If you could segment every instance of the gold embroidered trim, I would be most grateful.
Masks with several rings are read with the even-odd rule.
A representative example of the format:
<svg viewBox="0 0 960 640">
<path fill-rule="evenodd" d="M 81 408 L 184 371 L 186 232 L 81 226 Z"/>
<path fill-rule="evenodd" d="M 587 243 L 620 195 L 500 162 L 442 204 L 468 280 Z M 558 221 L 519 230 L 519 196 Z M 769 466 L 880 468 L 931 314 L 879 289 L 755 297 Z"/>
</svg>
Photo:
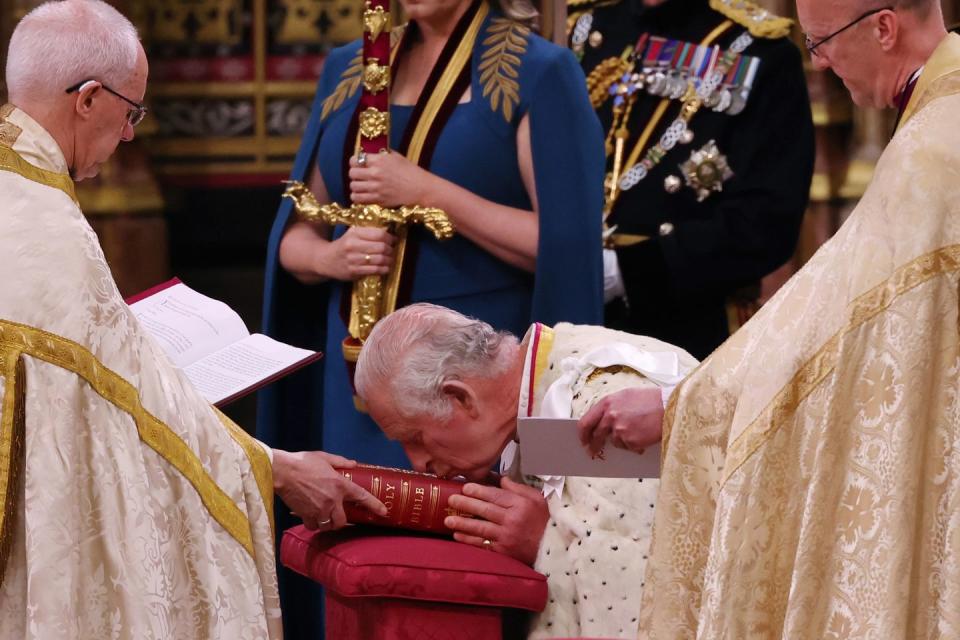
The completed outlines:
<svg viewBox="0 0 960 640">
<path fill-rule="evenodd" d="M 540 336 L 535 357 L 535 367 L 533 384 L 533 388 L 537 389 L 543 374 L 547 369 L 550 355 L 554 344 L 555 336 L 553 329 L 545 325 L 541 325 L 541 329 Z"/>
<path fill-rule="evenodd" d="M 342 73 L 339 83 L 333 92 L 322 102 L 321 120 L 325 119 L 331 112 L 339 109 L 346 99 L 352 98 L 360 87 L 363 76 L 363 52 L 361 48 Z"/>
<path fill-rule="evenodd" d="M 420 156 L 428 134 L 437 114 L 448 96 L 465 65 L 470 63 L 476 39 L 482 24 L 489 12 L 488 3 L 483 3 L 476 12 L 437 83 L 436 87 L 427 102 L 417 124 L 417 128 L 412 135 L 406 156 L 414 164 L 419 162 Z"/>
<path fill-rule="evenodd" d="M 73 200 L 77 202 L 73 181 L 70 176 L 39 168 L 29 163 L 10 147 L 0 144 L 0 170 L 9 171 L 15 173 L 28 180 L 63 191 Z"/>
<path fill-rule="evenodd" d="M 211 516 L 253 557 L 254 551 L 250 524 L 247 517 L 226 493 L 211 478 L 196 455 L 182 439 L 166 425 L 144 408 L 135 387 L 119 375 L 99 362 L 86 348 L 63 337 L 32 327 L 0 319 L 0 351 L 18 351 L 72 372 L 84 379 L 97 394 L 133 418 L 141 440 L 180 472 L 194 487 Z"/>
<path fill-rule="evenodd" d="M 269 456 L 260 444 L 222 412 L 214 407 L 214 411 L 227 431 L 244 451 L 252 469 L 264 507 L 267 512 L 271 525 L 271 530 L 275 531 L 273 504 L 274 493 L 273 489 L 272 466 Z"/>
<path fill-rule="evenodd" d="M 902 127 L 906 121 L 932 101 L 936 99 L 960 93 L 960 73 L 955 73 L 937 79 L 927 88 L 914 104 L 910 105 L 909 112 L 905 112 L 898 126 L 898 129 Z"/>
<path fill-rule="evenodd" d="M 15 109 L 14 105 L 10 103 L 4 103 L 0 108 L 0 120 L 6 119 Z"/>
<path fill-rule="evenodd" d="M 955 74 L 960 63 L 960 35 L 948 33 L 946 37 L 940 42 L 924 66 L 923 70 L 918 79 L 911 97 L 900 119 L 898 128 L 903 126 L 905 122 L 911 119 L 921 101 L 925 104 L 936 97 L 942 97 L 931 93 L 936 86 L 942 90 L 943 86 L 938 81 Z"/>
<path fill-rule="evenodd" d="M 755 37 L 768 38 L 768 39 L 779 38 L 789 35 L 794 21 L 773 14 L 749 0 L 709 0 L 709 6 L 714 10 L 744 27 Z"/>
<path fill-rule="evenodd" d="M 779 428 L 792 419 L 799 406 L 833 371 L 838 361 L 841 342 L 845 335 L 855 330 L 884 311 L 901 295 L 939 275 L 960 270 L 960 245 L 952 245 L 920 257 L 895 272 L 887 281 L 876 286 L 853 301 L 849 307 L 849 318 L 845 326 L 830 338 L 803 366 L 760 414 L 729 447 L 726 466 L 721 485 L 725 483 Z"/>
<path fill-rule="evenodd" d="M 499 108 L 508 122 L 512 121 L 514 107 L 519 103 L 518 69 L 521 63 L 520 57 L 526 52 L 530 29 L 522 24 L 502 17 L 492 19 L 487 30 L 488 35 L 482 44 L 490 47 L 482 54 L 479 66 L 483 97 L 490 96 L 491 108 L 496 112 Z"/>
<path fill-rule="evenodd" d="M 5 377 L 4 385 L 5 389 L 2 407 L 0 411 L 0 502 L 0 565 L 0 585 L 3 585 L 7 565 L 13 545 L 19 506 L 18 499 L 23 478 L 25 430 L 25 381 L 24 366 L 18 350 L 5 348 L 0 355 L 0 372 Z"/>
</svg>

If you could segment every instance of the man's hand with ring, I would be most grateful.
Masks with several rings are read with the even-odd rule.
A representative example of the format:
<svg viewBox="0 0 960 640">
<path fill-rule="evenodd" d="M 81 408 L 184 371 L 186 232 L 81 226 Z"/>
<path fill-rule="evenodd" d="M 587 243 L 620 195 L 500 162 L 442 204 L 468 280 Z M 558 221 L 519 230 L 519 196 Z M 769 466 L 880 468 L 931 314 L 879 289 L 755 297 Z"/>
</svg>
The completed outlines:
<svg viewBox="0 0 960 640">
<path fill-rule="evenodd" d="M 356 467 L 356 462 L 334 455 L 319 451 L 293 453 L 280 450 L 273 450 L 273 474 L 275 491 L 289 508 L 301 518 L 308 529 L 339 528 L 347 523 L 343 505 L 345 501 L 357 503 L 378 515 L 386 515 L 387 508 L 370 493 L 343 476 L 332 467 L 351 468 Z"/>
<path fill-rule="evenodd" d="M 463 495 L 450 496 L 449 507 L 476 517 L 448 516 L 444 521 L 445 525 L 454 531 L 454 538 L 459 541 L 506 554 L 531 565 L 535 562 L 541 540 L 549 518 L 549 513 L 545 499 L 539 490 L 502 477 L 500 488 L 472 483 L 464 484 Z"/>
</svg>

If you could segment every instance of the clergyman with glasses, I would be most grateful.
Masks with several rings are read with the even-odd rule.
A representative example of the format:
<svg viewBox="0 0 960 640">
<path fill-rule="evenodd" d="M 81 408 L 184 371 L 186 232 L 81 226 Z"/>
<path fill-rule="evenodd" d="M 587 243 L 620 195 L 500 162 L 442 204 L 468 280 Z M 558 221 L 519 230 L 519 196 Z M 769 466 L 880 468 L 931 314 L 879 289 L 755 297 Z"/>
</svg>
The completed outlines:
<svg viewBox="0 0 960 640">
<path fill-rule="evenodd" d="M 898 109 L 899 121 L 865 194 L 837 234 L 738 332 L 706 359 L 673 393 L 662 424 L 663 466 L 640 615 L 641 638 L 876 638 L 960 638 L 960 183 L 960 35 L 947 33 L 938 0 L 798 0 L 798 16 L 816 67 L 835 71 L 859 105 Z M 608 396 L 605 416 L 591 416 L 598 429 L 623 434 L 619 416 L 631 416 L 629 397 Z"/>
<path fill-rule="evenodd" d="M 310 528 L 329 529 L 344 525 L 343 500 L 359 501 L 381 514 L 386 507 L 331 468 L 355 463 L 326 453 L 273 451 L 250 437 L 205 401 L 141 326 L 119 294 L 96 238 L 78 206 L 73 182 L 95 176 L 120 143 L 134 138 L 134 126 L 143 119 L 148 64 L 132 23 L 101 0 L 66 0 L 42 4 L 21 19 L 10 40 L 6 74 L 11 103 L 0 107 L 0 250 L 3 262 L 0 280 L 0 637 L 29 640 L 106 638 L 275 639 L 282 636 L 271 520 L 274 489 Z"/>
</svg>

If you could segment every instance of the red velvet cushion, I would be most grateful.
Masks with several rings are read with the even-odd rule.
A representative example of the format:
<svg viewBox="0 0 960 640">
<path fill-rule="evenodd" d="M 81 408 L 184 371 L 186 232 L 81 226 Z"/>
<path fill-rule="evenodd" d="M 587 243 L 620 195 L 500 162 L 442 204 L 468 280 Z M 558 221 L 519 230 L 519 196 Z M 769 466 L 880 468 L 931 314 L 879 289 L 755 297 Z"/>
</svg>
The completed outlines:
<svg viewBox="0 0 960 640">
<path fill-rule="evenodd" d="M 316 533 L 299 526 L 285 531 L 281 545 L 281 562 L 288 567 L 345 597 L 386 597 L 515 608 L 541 612 L 547 602 L 546 578 L 523 563 L 503 555 L 446 539 L 403 535 L 358 527 L 348 527 L 338 532 Z"/>
</svg>

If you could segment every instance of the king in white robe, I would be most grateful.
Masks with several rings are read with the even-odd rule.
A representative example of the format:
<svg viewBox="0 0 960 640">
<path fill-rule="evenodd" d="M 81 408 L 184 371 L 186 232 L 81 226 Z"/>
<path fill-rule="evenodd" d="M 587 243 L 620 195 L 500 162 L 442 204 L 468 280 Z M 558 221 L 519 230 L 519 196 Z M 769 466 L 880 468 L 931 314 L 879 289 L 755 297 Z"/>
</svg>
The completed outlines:
<svg viewBox="0 0 960 640">
<path fill-rule="evenodd" d="M 644 578 L 659 483 L 656 479 L 628 479 L 550 476 L 545 478 L 523 477 L 524 481 L 543 486 L 550 517 L 543 535 L 534 567 L 548 577 L 548 602 L 543 612 L 534 617 L 528 636 L 529 640 L 563 637 L 637 638 L 638 603 L 644 588 Z M 675 384 L 696 366 L 697 361 L 680 348 L 649 338 L 598 327 L 561 323 L 552 329 L 536 323 L 523 339 L 526 351 L 517 416 L 573 418 L 582 416 L 604 396 L 627 388 L 658 387 Z M 524 464 L 517 454 L 505 469 L 518 480 Z"/>
<path fill-rule="evenodd" d="M 153 638 L 254 640 L 281 637 L 272 527 L 272 478 L 269 451 L 240 430 L 201 397 L 140 326 L 118 292 L 97 239 L 78 207 L 63 155 L 53 138 L 25 113 L 7 104 L 0 109 L 0 255 L 3 265 L 0 280 L 0 637 L 32 640 Z"/>
</svg>

